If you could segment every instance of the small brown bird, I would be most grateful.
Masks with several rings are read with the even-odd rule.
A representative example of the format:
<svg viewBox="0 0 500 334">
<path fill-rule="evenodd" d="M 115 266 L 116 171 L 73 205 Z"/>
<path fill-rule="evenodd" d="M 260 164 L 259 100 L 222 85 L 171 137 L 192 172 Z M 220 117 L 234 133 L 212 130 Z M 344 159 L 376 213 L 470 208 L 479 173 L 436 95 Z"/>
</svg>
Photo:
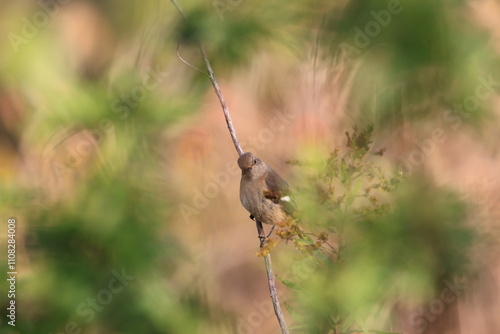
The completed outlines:
<svg viewBox="0 0 500 334">
<path fill-rule="evenodd" d="M 274 228 L 275 224 L 285 221 L 287 214 L 293 213 L 293 203 L 289 195 L 289 188 L 288 183 L 281 178 L 276 172 L 262 161 L 249 152 L 246 152 L 238 158 L 238 165 L 242 172 L 242 176 L 240 184 L 240 201 L 245 208 L 250 214 L 250 218 L 256 221 L 260 240 L 265 239 L 262 223 L 273 225 L 270 234 Z"/>
</svg>

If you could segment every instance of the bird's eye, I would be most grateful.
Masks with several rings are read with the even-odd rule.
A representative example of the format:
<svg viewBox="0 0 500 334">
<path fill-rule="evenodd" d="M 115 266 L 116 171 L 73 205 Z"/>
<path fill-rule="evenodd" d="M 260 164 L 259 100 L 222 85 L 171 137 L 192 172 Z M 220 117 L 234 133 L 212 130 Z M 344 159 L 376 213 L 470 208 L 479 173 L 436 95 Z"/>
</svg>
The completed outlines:
<svg viewBox="0 0 500 334">
<path fill-rule="evenodd" d="M 253 164 L 257 164 L 258 160 L 256 159 L 254 159 Z"/>
</svg>

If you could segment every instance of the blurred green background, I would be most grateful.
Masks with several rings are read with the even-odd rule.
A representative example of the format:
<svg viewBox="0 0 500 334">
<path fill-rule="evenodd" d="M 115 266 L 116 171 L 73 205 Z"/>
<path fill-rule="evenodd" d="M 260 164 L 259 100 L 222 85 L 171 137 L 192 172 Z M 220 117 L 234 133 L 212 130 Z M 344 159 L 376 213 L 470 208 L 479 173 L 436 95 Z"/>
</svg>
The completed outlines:
<svg viewBox="0 0 500 334">
<path fill-rule="evenodd" d="M 286 178 L 295 190 L 301 234 L 283 228 L 272 251 L 281 300 L 292 333 L 499 333 L 500 258 L 499 254 L 500 155 L 498 150 L 500 69 L 500 3 L 496 0 L 466 1 L 355 0 L 335 1 L 182 1 L 189 20 L 185 22 L 169 1 L 148 0 L 139 2 L 38 0 L 0 2 L 0 210 L 0 271 L 7 276 L 7 219 L 16 218 L 16 327 L 7 324 L 8 281 L 0 280 L 0 333 L 279 333 L 269 299 L 263 261 L 259 256 L 255 227 L 239 202 L 237 156 L 196 44 L 202 40 L 228 102 L 243 149 L 255 153 Z M 184 65 L 175 53 L 198 70 Z"/>
</svg>

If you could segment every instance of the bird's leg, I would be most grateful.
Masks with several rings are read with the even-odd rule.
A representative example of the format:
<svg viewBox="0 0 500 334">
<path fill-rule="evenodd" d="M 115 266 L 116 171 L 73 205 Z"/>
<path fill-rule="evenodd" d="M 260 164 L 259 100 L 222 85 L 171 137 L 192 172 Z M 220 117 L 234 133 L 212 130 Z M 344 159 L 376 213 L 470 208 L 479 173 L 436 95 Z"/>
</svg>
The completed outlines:
<svg viewBox="0 0 500 334">
<path fill-rule="evenodd" d="M 260 241 L 260 247 L 262 248 L 264 242 L 266 238 L 265 236 L 264 229 L 262 223 L 258 220 L 257 219 L 255 220 L 258 233 L 258 237 Z"/>
</svg>

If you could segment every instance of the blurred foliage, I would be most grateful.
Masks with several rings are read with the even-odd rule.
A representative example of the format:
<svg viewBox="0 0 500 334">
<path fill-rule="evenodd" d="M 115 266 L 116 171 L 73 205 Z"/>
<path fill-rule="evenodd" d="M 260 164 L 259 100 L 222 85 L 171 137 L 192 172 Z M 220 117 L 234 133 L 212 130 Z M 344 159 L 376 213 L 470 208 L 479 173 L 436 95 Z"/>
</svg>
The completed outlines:
<svg viewBox="0 0 500 334">
<path fill-rule="evenodd" d="M 182 45 L 194 45 L 194 41 L 200 40 L 206 45 L 217 72 L 225 73 L 233 66 L 248 62 L 254 55 L 266 50 L 275 50 L 276 45 L 285 45 L 298 57 L 305 58 L 312 48 L 320 48 L 315 56 L 327 63 L 343 63 L 355 72 L 353 80 L 349 74 L 343 81 L 353 87 L 349 100 L 349 110 L 358 123 L 379 125 L 388 130 L 407 120 L 431 119 L 442 122 L 443 114 L 447 109 L 460 116 L 466 124 L 477 126 L 490 119 L 489 98 L 499 90 L 496 78 L 500 77 L 499 56 L 493 52 L 489 34 L 481 30 L 467 17 L 465 3 L 461 1 L 441 1 L 352 0 L 337 2 L 320 1 L 313 5 L 304 1 L 287 2 L 281 1 L 272 4 L 216 1 L 215 12 L 205 3 L 188 6 L 189 22 L 178 19 L 176 36 Z M 477 96 L 477 87 L 487 90 L 487 95 Z M 202 63 L 200 59 L 194 61 L 200 68 Z M 484 82 L 494 83 L 485 88 Z"/>
<path fill-rule="evenodd" d="M 361 131 L 355 126 L 351 133 L 346 133 L 347 139 L 345 148 L 338 147 L 323 161 L 293 161 L 292 164 L 305 171 L 309 179 L 296 190 L 296 199 L 299 204 L 299 214 L 278 228 L 274 237 L 267 241 L 259 255 L 265 255 L 282 240 L 291 241 L 302 254 L 296 262 L 288 262 L 287 267 L 303 263 L 315 263 L 304 279 L 298 275 L 282 278 L 282 282 L 293 290 L 292 301 L 287 301 L 288 308 L 295 317 L 297 327 L 306 329 L 307 333 L 346 333 L 357 329 L 366 330 L 364 319 L 387 308 L 387 304 L 416 300 L 435 294 L 444 280 L 467 275 L 470 268 L 468 264 L 475 233 L 467 224 L 467 205 L 452 191 L 435 185 L 420 174 L 405 179 L 400 171 L 388 176 L 379 165 L 383 149 L 373 153 L 370 149 L 373 126 Z M 392 327 L 382 321 L 377 325 Z M 368 328 L 375 331 L 381 328 Z"/>
<path fill-rule="evenodd" d="M 31 266 L 29 275 L 19 276 L 18 287 L 18 325 L 13 329 L 2 321 L 2 333 L 62 333 L 75 331 L 102 333 L 174 333 L 219 332 L 232 325 L 226 316 L 212 304 L 210 315 L 206 311 L 209 302 L 204 296 L 187 285 L 175 287 L 173 277 L 179 265 L 187 261 L 187 253 L 171 232 L 173 199 L 165 194 L 173 190 L 157 180 L 164 179 L 158 145 L 163 130 L 181 117 L 187 104 L 172 100 L 168 106 L 153 94 L 133 107 L 118 103 L 121 109 L 113 109 L 113 104 L 121 95 L 109 96 L 103 86 L 75 83 L 64 97 L 50 92 L 44 95 L 52 112 L 39 117 L 43 124 L 29 135 L 36 147 L 38 138 L 43 138 L 53 130 L 71 126 L 62 141 L 45 147 L 54 147 L 53 151 L 46 151 L 39 171 L 47 181 L 55 179 L 55 189 L 34 189 L 38 192 L 32 197 L 33 188 L 3 187 L 2 196 L 9 199 L 2 204 L 22 213 L 18 218 L 20 225 L 28 224 L 25 241 Z M 84 129 L 90 130 L 96 142 L 77 136 Z M 137 79 L 133 76 L 124 84 L 138 88 Z M 90 165 L 85 164 L 88 157 L 95 157 Z M 119 276 L 126 277 L 123 282 L 115 278 Z M 6 300 L 2 299 L 2 307 L 6 307 Z"/>
<path fill-rule="evenodd" d="M 293 48 L 299 47 L 298 38 L 305 35 L 307 31 L 300 26 L 309 7 L 305 2 L 293 2 L 279 1 L 272 3 L 255 3 L 251 5 L 243 1 L 216 1 L 207 3 L 202 2 L 186 8 L 188 19 L 184 20 L 179 16 L 175 29 L 175 36 L 180 45 L 182 50 L 197 49 L 197 43 L 201 42 L 206 49 L 213 67 L 220 76 L 228 72 L 235 67 L 250 63 L 255 55 L 264 50 L 280 44 Z M 202 59 L 198 57 L 190 61 L 198 67 L 204 68 Z"/>
<path fill-rule="evenodd" d="M 353 0 L 347 2 L 340 15 L 338 11 L 324 13 L 324 33 L 321 39 L 322 44 L 333 54 L 338 55 L 357 68 L 354 80 L 350 107 L 364 117 L 365 121 L 382 125 L 388 122 L 398 123 L 405 120 L 416 120 L 424 118 L 440 120 L 445 109 L 461 114 L 457 105 L 464 105 L 469 97 L 476 98 L 477 102 L 465 108 L 471 113 L 465 119 L 466 124 L 477 125 L 492 117 L 486 99 L 476 96 L 477 89 L 485 79 L 500 77 L 499 57 L 492 50 L 488 34 L 475 26 L 467 16 L 464 1 L 413 1 Z M 489 96 L 498 90 L 497 84 Z"/>
</svg>

